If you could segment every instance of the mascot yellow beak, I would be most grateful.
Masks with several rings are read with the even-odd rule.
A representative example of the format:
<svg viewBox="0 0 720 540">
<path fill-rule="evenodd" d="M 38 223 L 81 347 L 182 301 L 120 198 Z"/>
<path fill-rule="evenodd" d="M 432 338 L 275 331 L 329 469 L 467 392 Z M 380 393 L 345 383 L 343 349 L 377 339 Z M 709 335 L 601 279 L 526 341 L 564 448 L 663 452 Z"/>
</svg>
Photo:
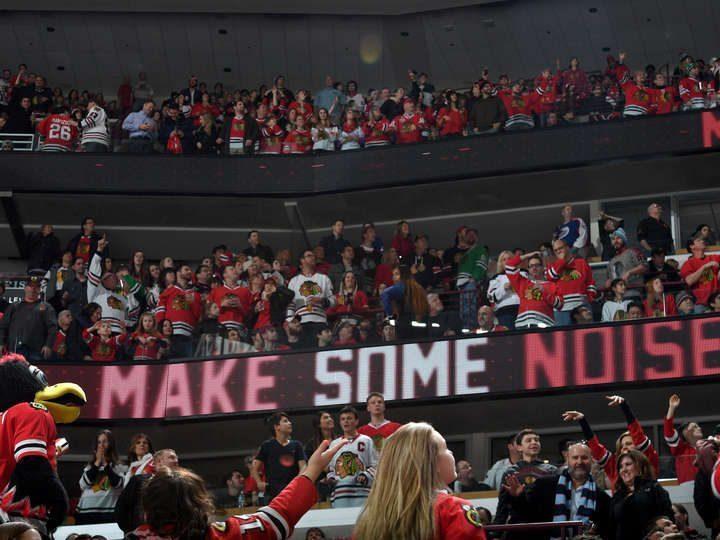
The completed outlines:
<svg viewBox="0 0 720 540">
<path fill-rule="evenodd" d="M 48 386 L 35 394 L 35 401 L 45 406 L 49 411 L 56 422 L 57 423 L 65 424 L 74 422 L 79 416 L 81 407 L 85 405 L 87 401 L 84 390 L 76 384 L 72 383 L 61 383 Z"/>
</svg>

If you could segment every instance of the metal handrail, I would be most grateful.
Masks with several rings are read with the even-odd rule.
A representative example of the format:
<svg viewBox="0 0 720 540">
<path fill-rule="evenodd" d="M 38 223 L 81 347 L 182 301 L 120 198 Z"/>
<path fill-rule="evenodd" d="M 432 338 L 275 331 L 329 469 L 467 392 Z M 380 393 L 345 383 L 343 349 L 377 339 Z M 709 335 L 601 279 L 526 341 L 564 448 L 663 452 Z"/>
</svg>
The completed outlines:
<svg viewBox="0 0 720 540">
<path fill-rule="evenodd" d="M 579 532 L 585 524 L 581 521 L 563 521 L 561 522 L 550 522 L 528 523 L 514 524 L 488 525 L 484 527 L 485 531 L 492 532 L 534 532 L 560 529 L 560 539 L 572 538 L 573 532 Z M 569 531 L 570 536 L 566 536 Z"/>
<path fill-rule="evenodd" d="M 11 151 L 31 152 L 36 149 L 35 146 L 35 135 L 27 133 L 2 133 L 0 136 L 0 146 L 8 140 L 12 145 Z"/>
</svg>

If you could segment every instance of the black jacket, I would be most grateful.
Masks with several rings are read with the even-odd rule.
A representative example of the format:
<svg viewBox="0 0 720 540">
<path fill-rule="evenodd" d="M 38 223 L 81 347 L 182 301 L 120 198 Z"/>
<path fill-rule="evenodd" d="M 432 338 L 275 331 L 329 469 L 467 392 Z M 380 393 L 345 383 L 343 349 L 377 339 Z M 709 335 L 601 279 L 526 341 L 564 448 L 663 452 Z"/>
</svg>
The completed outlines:
<svg viewBox="0 0 720 540">
<path fill-rule="evenodd" d="M 81 229 L 81 232 L 72 238 L 68 244 L 67 251 L 71 251 L 75 258 L 78 245 L 83 234 Z M 90 256 L 97 251 L 97 246 L 98 242 L 101 237 L 97 232 L 93 232 L 90 237 L 90 248 L 89 252 Z M 106 246 L 102 254 L 103 257 L 109 257 L 109 245 Z"/>
<path fill-rule="evenodd" d="M 711 486 L 711 476 L 702 472 L 698 472 L 695 479 L 693 498 L 696 510 L 702 519 L 706 527 L 712 529 L 713 533 L 713 537 L 720 532 L 720 501 L 714 496 Z"/>
<path fill-rule="evenodd" d="M 208 134 L 204 128 L 199 128 L 194 132 L 195 152 L 202 154 L 217 154 L 218 150 L 216 142 L 219 135 L 217 128 L 213 126 L 209 134 Z M 199 143 L 200 147 L 197 147 Z"/>
<path fill-rule="evenodd" d="M 559 475 L 552 475 L 539 478 L 525 490 L 521 496 L 511 500 L 514 511 L 520 516 L 520 522 L 553 522 L 556 491 Z M 596 508 L 591 518 L 592 522 L 602 538 L 608 538 L 610 527 L 610 498 L 603 490 L 598 488 L 596 494 Z M 549 531 L 531 535 L 523 532 L 523 539 L 545 540 L 558 535 L 558 531 Z"/>
<path fill-rule="evenodd" d="M 254 153 L 254 143 L 249 145 L 246 144 L 247 141 L 258 141 L 259 137 L 259 129 L 256 121 L 246 113 L 244 116 L 245 124 L 244 133 L 245 153 L 250 154 Z M 221 150 L 223 154 L 228 155 L 230 152 L 230 134 L 233 117 L 234 119 L 234 114 L 227 116 L 225 121 L 221 129 L 220 136 L 222 138 L 223 142 Z"/>
<path fill-rule="evenodd" d="M 144 513 L 142 505 L 142 489 L 147 482 L 153 477 L 149 474 L 133 475 L 123 490 L 118 499 L 115 509 L 115 519 L 120 529 L 127 534 L 133 531 L 144 523 Z"/>
<path fill-rule="evenodd" d="M 472 129 L 481 132 L 486 131 L 493 128 L 493 124 L 498 124 L 502 125 L 505 121 L 507 116 L 506 110 L 500 98 L 492 95 L 491 97 L 479 99 L 475 102 L 469 114 L 469 122 Z"/>
<path fill-rule="evenodd" d="M 629 497 L 625 492 L 616 491 L 611 500 L 611 520 L 613 525 L 609 538 L 613 540 L 638 540 L 644 537 L 649 523 L 658 516 L 674 516 L 668 492 L 654 480 L 644 480 L 637 477 L 634 491 Z"/>
</svg>

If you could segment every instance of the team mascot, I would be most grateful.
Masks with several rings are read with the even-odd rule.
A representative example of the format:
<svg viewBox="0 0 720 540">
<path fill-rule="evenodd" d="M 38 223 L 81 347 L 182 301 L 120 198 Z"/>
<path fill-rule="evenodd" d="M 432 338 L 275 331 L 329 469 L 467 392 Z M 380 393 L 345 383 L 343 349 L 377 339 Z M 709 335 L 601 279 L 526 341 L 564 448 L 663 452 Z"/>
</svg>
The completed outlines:
<svg viewBox="0 0 720 540">
<path fill-rule="evenodd" d="M 0 523 L 22 521 L 32 524 L 44 537 L 48 537 L 63 521 L 68 509 L 67 494 L 56 472 L 56 457 L 67 443 L 62 439 L 57 440 L 56 423 L 71 423 L 77 419 L 86 400 L 85 392 L 77 384 L 65 383 L 49 385 L 42 371 L 28 363 L 23 356 L 12 354 L 0 357 Z"/>
</svg>

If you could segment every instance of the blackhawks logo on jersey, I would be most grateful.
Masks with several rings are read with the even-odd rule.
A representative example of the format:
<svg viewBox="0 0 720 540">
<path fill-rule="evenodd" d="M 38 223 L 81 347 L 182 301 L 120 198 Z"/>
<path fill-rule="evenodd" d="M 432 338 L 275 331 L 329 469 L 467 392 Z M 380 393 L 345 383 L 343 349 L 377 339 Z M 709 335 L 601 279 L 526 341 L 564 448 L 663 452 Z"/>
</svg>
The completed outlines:
<svg viewBox="0 0 720 540">
<path fill-rule="evenodd" d="M 525 299 L 530 300 L 534 300 L 538 301 L 542 299 L 543 292 L 541 288 L 534 286 L 532 287 L 528 287 L 525 291 L 524 295 Z"/>
<path fill-rule="evenodd" d="M 110 308 L 116 310 L 122 310 L 123 308 L 122 302 L 120 300 L 113 296 L 109 296 L 107 299 L 107 303 Z"/>
<path fill-rule="evenodd" d="M 321 294 L 321 290 L 319 285 L 313 281 L 308 280 L 302 283 L 299 290 L 301 296 L 305 297 L 316 296 Z"/>
<path fill-rule="evenodd" d="M 341 478 L 351 477 L 365 471 L 365 467 L 358 457 L 358 456 L 351 452 L 342 452 L 336 461 L 335 470 L 337 475 Z"/>
<path fill-rule="evenodd" d="M 564 269 L 560 278 L 561 281 L 574 281 L 580 279 L 581 275 L 577 270 L 571 269 Z"/>
<path fill-rule="evenodd" d="M 479 512 L 475 508 L 467 504 L 462 506 L 462 510 L 467 521 L 474 526 L 479 528 L 483 526 L 481 521 Z"/>
<path fill-rule="evenodd" d="M 189 303 L 185 295 L 177 295 L 173 297 L 172 304 L 172 309 L 177 311 L 181 310 L 185 311 L 189 309 Z"/>
</svg>

